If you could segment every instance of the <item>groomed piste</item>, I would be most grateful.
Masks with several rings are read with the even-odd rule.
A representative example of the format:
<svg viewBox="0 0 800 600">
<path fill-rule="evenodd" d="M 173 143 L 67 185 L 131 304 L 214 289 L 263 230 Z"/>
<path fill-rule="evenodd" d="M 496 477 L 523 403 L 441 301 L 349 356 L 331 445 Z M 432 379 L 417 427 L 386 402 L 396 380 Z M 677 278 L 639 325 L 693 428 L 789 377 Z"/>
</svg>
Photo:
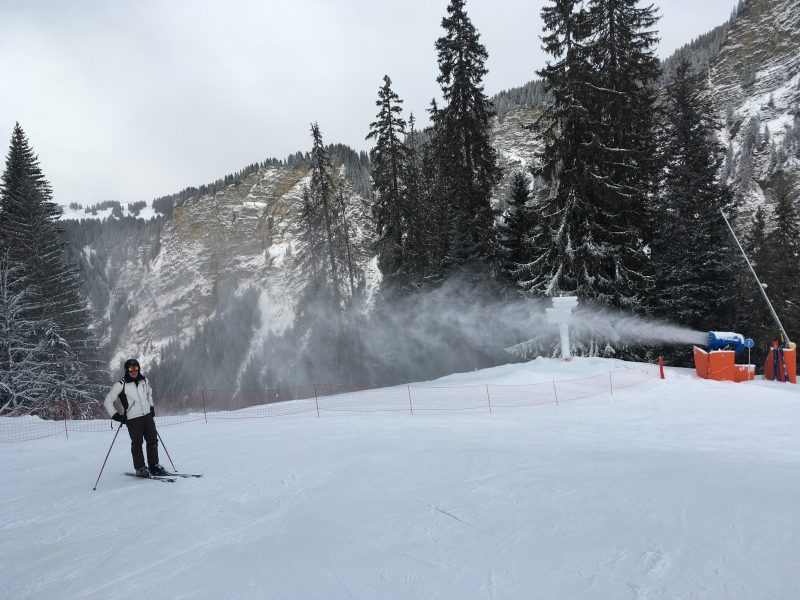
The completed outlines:
<svg viewBox="0 0 800 600">
<path fill-rule="evenodd" d="M 131 461 L 126 443 L 114 448 L 97 492 L 91 488 L 114 432 L 84 432 L 0 445 L 0 472 L 4 485 L 0 598 L 344 598 L 526 598 L 549 599 L 642 598 L 727 599 L 800 597 L 798 501 L 800 497 L 800 397 L 795 386 L 759 380 L 743 385 L 699 379 L 692 369 L 667 369 L 665 379 L 649 378 L 641 384 L 564 403 L 476 410 L 360 413 L 342 412 L 305 413 L 273 419 L 209 419 L 160 429 L 178 470 L 206 474 L 202 479 L 181 479 L 167 486 L 123 476 Z M 429 384 L 441 386 L 520 385 L 598 375 L 638 365 L 605 359 L 577 358 L 568 363 L 544 359 L 451 376 Z"/>
</svg>

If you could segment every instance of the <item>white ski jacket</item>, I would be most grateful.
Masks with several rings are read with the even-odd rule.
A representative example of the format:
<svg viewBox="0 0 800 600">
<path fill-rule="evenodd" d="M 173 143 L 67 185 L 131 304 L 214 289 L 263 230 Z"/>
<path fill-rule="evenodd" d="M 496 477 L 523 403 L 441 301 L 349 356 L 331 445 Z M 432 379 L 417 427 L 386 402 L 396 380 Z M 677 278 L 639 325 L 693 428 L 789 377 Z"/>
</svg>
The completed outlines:
<svg viewBox="0 0 800 600">
<path fill-rule="evenodd" d="M 150 408 L 154 406 L 152 399 L 152 391 L 148 381 L 143 376 L 137 381 L 125 382 L 124 379 L 117 381 L 112 387 L 104 401 L 104 406 L 111 418 L 115 413 L 126 414 L 128 419 L 140 417 L 144 416 L 150 412 Z M 124 390 L 127 401 L 127 411 L 119 396 Z"/>
</svg>

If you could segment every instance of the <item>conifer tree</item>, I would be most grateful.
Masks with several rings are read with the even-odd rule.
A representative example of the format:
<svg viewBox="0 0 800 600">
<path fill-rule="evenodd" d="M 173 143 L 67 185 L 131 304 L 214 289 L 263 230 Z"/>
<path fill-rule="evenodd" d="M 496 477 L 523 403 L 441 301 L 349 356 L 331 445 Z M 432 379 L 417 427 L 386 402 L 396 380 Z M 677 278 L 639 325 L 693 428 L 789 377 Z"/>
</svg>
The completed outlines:
<svg viewBox="0 0 800 600">
<path fill-rule="evenodd" d="M 416 131 L 413 112 L 409 118 L 409 129 L 403 142 L 407 153 L 407 158 L 403 179 L 405 183 L 406 234 L 404 258 L 404 268 L 407 280 L 404 290 L 409 291 L 420 288 L 427 268 L 429 256 L 427 250 L 427 228 L 430 222 L 430 205 L 426 200 L 425 191 L 426 187 L 423 183 L 423 174 L 424 170 L 422 144 L 420 140 L 420 133 Z"/>
<path fill-rule="evenodd" d="M 542 225 L 532 233 L 536 258 L 530 266 L 529 278 L 521 283 L 535 294 L 551 296 L 566 292 L 611 303 L 615 290 L 614 274 L 616 270 L 614 248 L 596 238 L 595 228 L 607 226 L 610 216 L 592 195 L 594 186 L 589 174 L 593 94 L 591 88 L 591 66 L 589 62 L 587 14 L 578 0 L 555 0 L 541 11 L 546 35 L 542 38 L 544 51 L 554 58 L 539 72 L 552 99 L 537 122 L 544 144 L 536 173 L 549 184 L 549 192 L 536 204 Z"/>
<path fill-rule="evenodd" d="M 773 273 L 770 279 L 770 296 L 789 336 L 800 337 L 800 217 L 797 206 L 798 200 L 782 172 L 776 182 L 773 193 L 775 224 L 768 237 L 769 252 L 771 256 Z"/>
<path fill-rule="evenodd" d="M 653 5 L 638 7 L 639 0 L 589 0 L 587 22 L 590 38 L 588 48 L 594 77 L 598 83 L 593 92 L 595 96 L 592 146 L 596 154 L 592 169 L 606 204 L 615 208 L 620 216 L 629 226 L 633 237 L 629 243 L 633 244 L 645 220 L 645 207 L 655 174 L 654 111 L 656 94 L 654 85 L 660 75 L 660 63 L 654 51 L 659 38 L 653 28 L 659 18 Z"/>
<path fill-rule="evenodd" d="M 95 402 L 88 399 L 96 396 L 98 380 L 100 376 L 96 359 L 97 348 L 91 332 L 88 306 L 80 295 L 82 282 L 78 269 L 66 261 L 61 229 L 56 225 L 61 212 L 52 200 L 52 193 L 22 128 L 16 123 L 2 178 L 0 193 L 0 251 L 7 254 L 9 263 L 16 266 L 31 288 L 26 317 L 34 322 L 39 337 L 46 342 L 40 345 L 37 359 L 42 363 L 57 384 L 50 386 L 42 398 L 51 413 L 58 398 L 83 399 L 85 412 L 92 412 Z"/>
<path fill-rule="evenodd" d="M 502 271 L 507 278 L 516 284 L 525 275 L 531 259 L 530 233 L 532 226 L 532 212 L 528 204 L 530 198 L 529 179 L 523 172 L 519 171 L 513 174 L 507 210 L 498 229 L 498 238 Z"/>
<path fill-rule="evenodd" d="M 737 286 L 736 313 L 734 330 L 744 332 L 756 341 L 758 351 L 765 355 L 771 341 L 776 335 L 773 318 L 745 262 L 736 260 L 737 274 Z M 754 214 L 753 223 L 743 242 L 748 258 L 762 283 L 768 286 L 766 290 L 769 297 L 772 293 L 769 284 L 772 280 L 776 266 L 769 241 L 769 232 L 763 207 L 759 205 Z"/>
<path fill-rule="evenodd" d="M 434 98 L 428 111 L 431 122 L 430 136 L 422 154 L 422 168 L 421 177 L 423 190 L 422 201 L 427 208 L 428 221 L 424 225 L 424 232 L 426 259 L 424 277 L 419 281 L 426 282 L 440 281 L 447 271 L 446 263 L 450 245 L 450 223 L 453 208 L 449 202 L 445 182 L 445 171 L 442 157 L 447 156 L 446 139 L 440 110 Z"/>
<path fill-rule="evenodd" d="M 377 196 L 373 208 L 377 231 L 377 243 L 378 265 L 384 277 L 383 281 L 390 286 L 402 283 L 406 266 L 405 251 L 405 240 L 411 215 L 405 178 L 409 173 L 410 149 L 404 144 L 406 121 L 401 117 L 402 101 L 391 88 L 391 79 L 386 74 L 383 79 L 384 85 L 380 88 L 376 105 L 380 108 L 375 121 L 370 124 L 371 129 L 366 139 L 375 139 L 375 146 L 370 152 L 374 190 Z"/>
<path fill-rule="evenodd" d="M 346 190 L 331 161 L 329 151 L 324 145 L 319 127 L 314 122 L 311 128 L 313 145 L 310 157 L 310 183 L 303 193 L 298 235 L 300 240 L 297 256 L 303 286 L 296 309 L 293 333 L 298 343 L 296 368 L 310 372 L 329 381 L 345 381 L 354 370 L 348 366 L 358 348 L 349 330 L 350 313 L 358 309 L 357 301 L 363 289 L 364 276 L 357 267 L 347 211 Z"/>
<path fill-rule="evenodd" d="M 657 171 L 654 121 L 656 92 L 654 85 L 660 75 L 660 63 L 655 53 L 658 37 L 654 27 L 659 18 L 652 3 L 639 8 L 639 0 L 590 0 L 588 4 L 587 23 L 590 40 L 588 47 L 593 77 L 595 81 L 592 126 L 592 159 L 589 172 L 595 184 L 596 198 L 613 216 L 608 230 L 610 242 L 618 248 L 618 268 L 624 275 L 619 283 L 623 291 L 619 299 L 626 308 L 639 309 L 649 291 L 648 264 L 646 245 L 649 206 Z"/>
<path fill-rule="evenodd" d="M 303 282 L 313 282 L 317 290 L 313 297 L 322 299 L 336 312 L 343 312 L 363 286 L 363 275 L 357 268 L 347 201 L 347 189 L 331 161 L 329 150 L 324 145 L 319 127 L 314 122 L 311 128 L 313 145 L 310 157 L 310 184 L 303 192 L 302 204 L 299 213 L 299 245 L 297 258 Z"/>
<path fill-rule="evenodd" d="M 677 67 L 673 80 L 667 84 L 664 94 L 664 124 L 660 135 L 664 167 L 660 184 L 657 236 L 652 245 L 655 266 L 656 286 L 654 298 L 656 314 L 699 330 L 733 326 L 734 311 L 732 290 L 736 279 L 736 267 L 731 258 L 736 251 L 720 213 L 721 209 L 729 210 L 733 204 L 731 191 L 718 181 L 724 150 L 715 137 L 715 126 L 710 98 L 703 88 L 701 76 L 690 73 L 690 62 L 685 58 Z"/>
<path fill-rule="evenodd" d="M 302 201 L 298 217 L 299 229 L 298 233 L 299 249 L 296 259 L 298 272 L 304 281 L 317 287 L 322 285 L 324 276 L 323 259 L 325 253 L 324 242 L 322 216 L 316 205 L 312 203 L 309 189 L 304 187 L 302 193 Z"/>
<path fill-rule="evenodd" d="M 497 156 L 489 137 L 489 120 L 492 114 L 491 104 L 484 92 L 482 81 L 487 72 L 485 65 L 488 55 L 477 31 L 466 13 L 464 0 L 451 0 L 447 8 L 448 15 L 441 21 L 445 34 L 435 42 L 440 72 L 437 78 L 445 102 L 435 116 L 434 125 L 438 139 L 434 146 L 442 197 L 437 200 L 447 207 L 451 232 L 447 249 L 449 270 L 476 261 L 491 265 L 495 258 L 496 246 L 493 211 L 490 200 L 493 189 L 499 181 L 501 173 L 497 163 Z"/>
<path fill-rule="evenodd" d="M 333 305 L 341 310 L 343 306 L 342 301 L 342 263 L 337 252 L 340 245 L 338 239 L 341 216 L 337 209 L 336 197 L 338 188 L 334 175 L 334 169 L 323 143 L 321 132 L 317 123 L 313 123 L 311 129 L 313 144 L 311 155 L 311 179 L 308 196 L 311 208 L 317 216 L 316 222 L 321 226 L 324 243 L 322 257 L 324 262 L 321 266 L 327 284 L 325 291 L 330 293 Z"/>
<path fill-rule="evenodd" d="M 654 22 L 647 9 L 634 9 L 634 0 L 595 0 L 586 5 L 576 0 L 556 0 L 541 10 L 546 32 L 542 48 L 555 59 L 539 72 L 552 99 L 539 122 L 545 143 L 538 172 L 551 188 L 539 205 L 542 223 L 535 233 L 535 244 L 539 257 L 532 266 L 530 279 L 524 283 L 535 293 L 549 295 L 568 292 L 622 308 L 639 309 L 648 286 L 643 230 L 645 223 L 645 200 L 652 184 L 652 145 L 647 135 L 651 118 L 652 94 L 647 88 L 657 73 L 657 60 L 651 55 L 655 37 L 647 28 Z"/>
<path fill-rule="evenodd" d="M 41 359 L 46 349 L 45 331 L 49 329 L 46 325 L 32 319 L 29 315 L 38 312 L 34 291 L 24 273 L 24 266 L 10 260 L 10 252 L 7 248 L 0 256 L 0 414 L 7 416 L 49 405 L 49 393 L 57 384 L 47 366 Z"/>
</svg>

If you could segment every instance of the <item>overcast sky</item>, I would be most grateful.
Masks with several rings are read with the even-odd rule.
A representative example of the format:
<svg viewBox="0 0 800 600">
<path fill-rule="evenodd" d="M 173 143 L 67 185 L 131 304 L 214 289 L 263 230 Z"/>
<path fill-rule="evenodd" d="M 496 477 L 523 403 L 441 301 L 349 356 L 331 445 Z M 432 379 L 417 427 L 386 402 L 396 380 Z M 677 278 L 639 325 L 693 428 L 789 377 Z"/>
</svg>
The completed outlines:
<svg viewBox="0 0 800 600">
<path fill-rule="evenodd" d="M 15 120 L 24 128 L 61 205 L 76 202 L 86 205 L 110 199 L 126 202 L 151 199 L 212 181 L 256 161 L 310 149 L 310 122 L 318 121 L 326 143 L 342 143 L 361 151 L 370 149 L 364 138 L 377 110 L 374 104 L 384 74 L 388 74 L 406 109 L 425 125 L 428 103 L 439 93 L 434 45 L 449 0 L 251 0 L 119 0 L 0 0 L 0 146 L 4 158 Z M 466 0 L 467 11 L 489 53 L 485 91 L 489 95 L 530 82 L 547 59 L 540 49 L 542 0 Z M 737 0 L 660 0 L 660 58 L 665 58 L 677 48 L 728 19 Z"/>
</svg>

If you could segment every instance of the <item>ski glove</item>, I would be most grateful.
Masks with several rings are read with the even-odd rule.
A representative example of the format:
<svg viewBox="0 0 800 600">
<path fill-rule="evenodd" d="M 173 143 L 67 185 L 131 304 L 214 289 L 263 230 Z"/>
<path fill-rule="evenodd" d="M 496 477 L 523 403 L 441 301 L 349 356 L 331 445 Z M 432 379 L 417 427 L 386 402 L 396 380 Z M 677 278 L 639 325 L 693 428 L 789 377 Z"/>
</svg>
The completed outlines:
<svg viewBox="0 0 800 600">
<path fill-rule="evenodd" d="M 150 409 L 150 415 L 153 417 L 155 417 L 155 411 L 154 407 L 151 406 Z"/>
<path fill-rule="evenodd" d="M 118 423 L 125 424 L 127 420 L 127 419 L 126 415 L 122 415 L 118 413 L 116 413 L 110 418 L 115 421 L 120 422 Z"/>
</svg>

